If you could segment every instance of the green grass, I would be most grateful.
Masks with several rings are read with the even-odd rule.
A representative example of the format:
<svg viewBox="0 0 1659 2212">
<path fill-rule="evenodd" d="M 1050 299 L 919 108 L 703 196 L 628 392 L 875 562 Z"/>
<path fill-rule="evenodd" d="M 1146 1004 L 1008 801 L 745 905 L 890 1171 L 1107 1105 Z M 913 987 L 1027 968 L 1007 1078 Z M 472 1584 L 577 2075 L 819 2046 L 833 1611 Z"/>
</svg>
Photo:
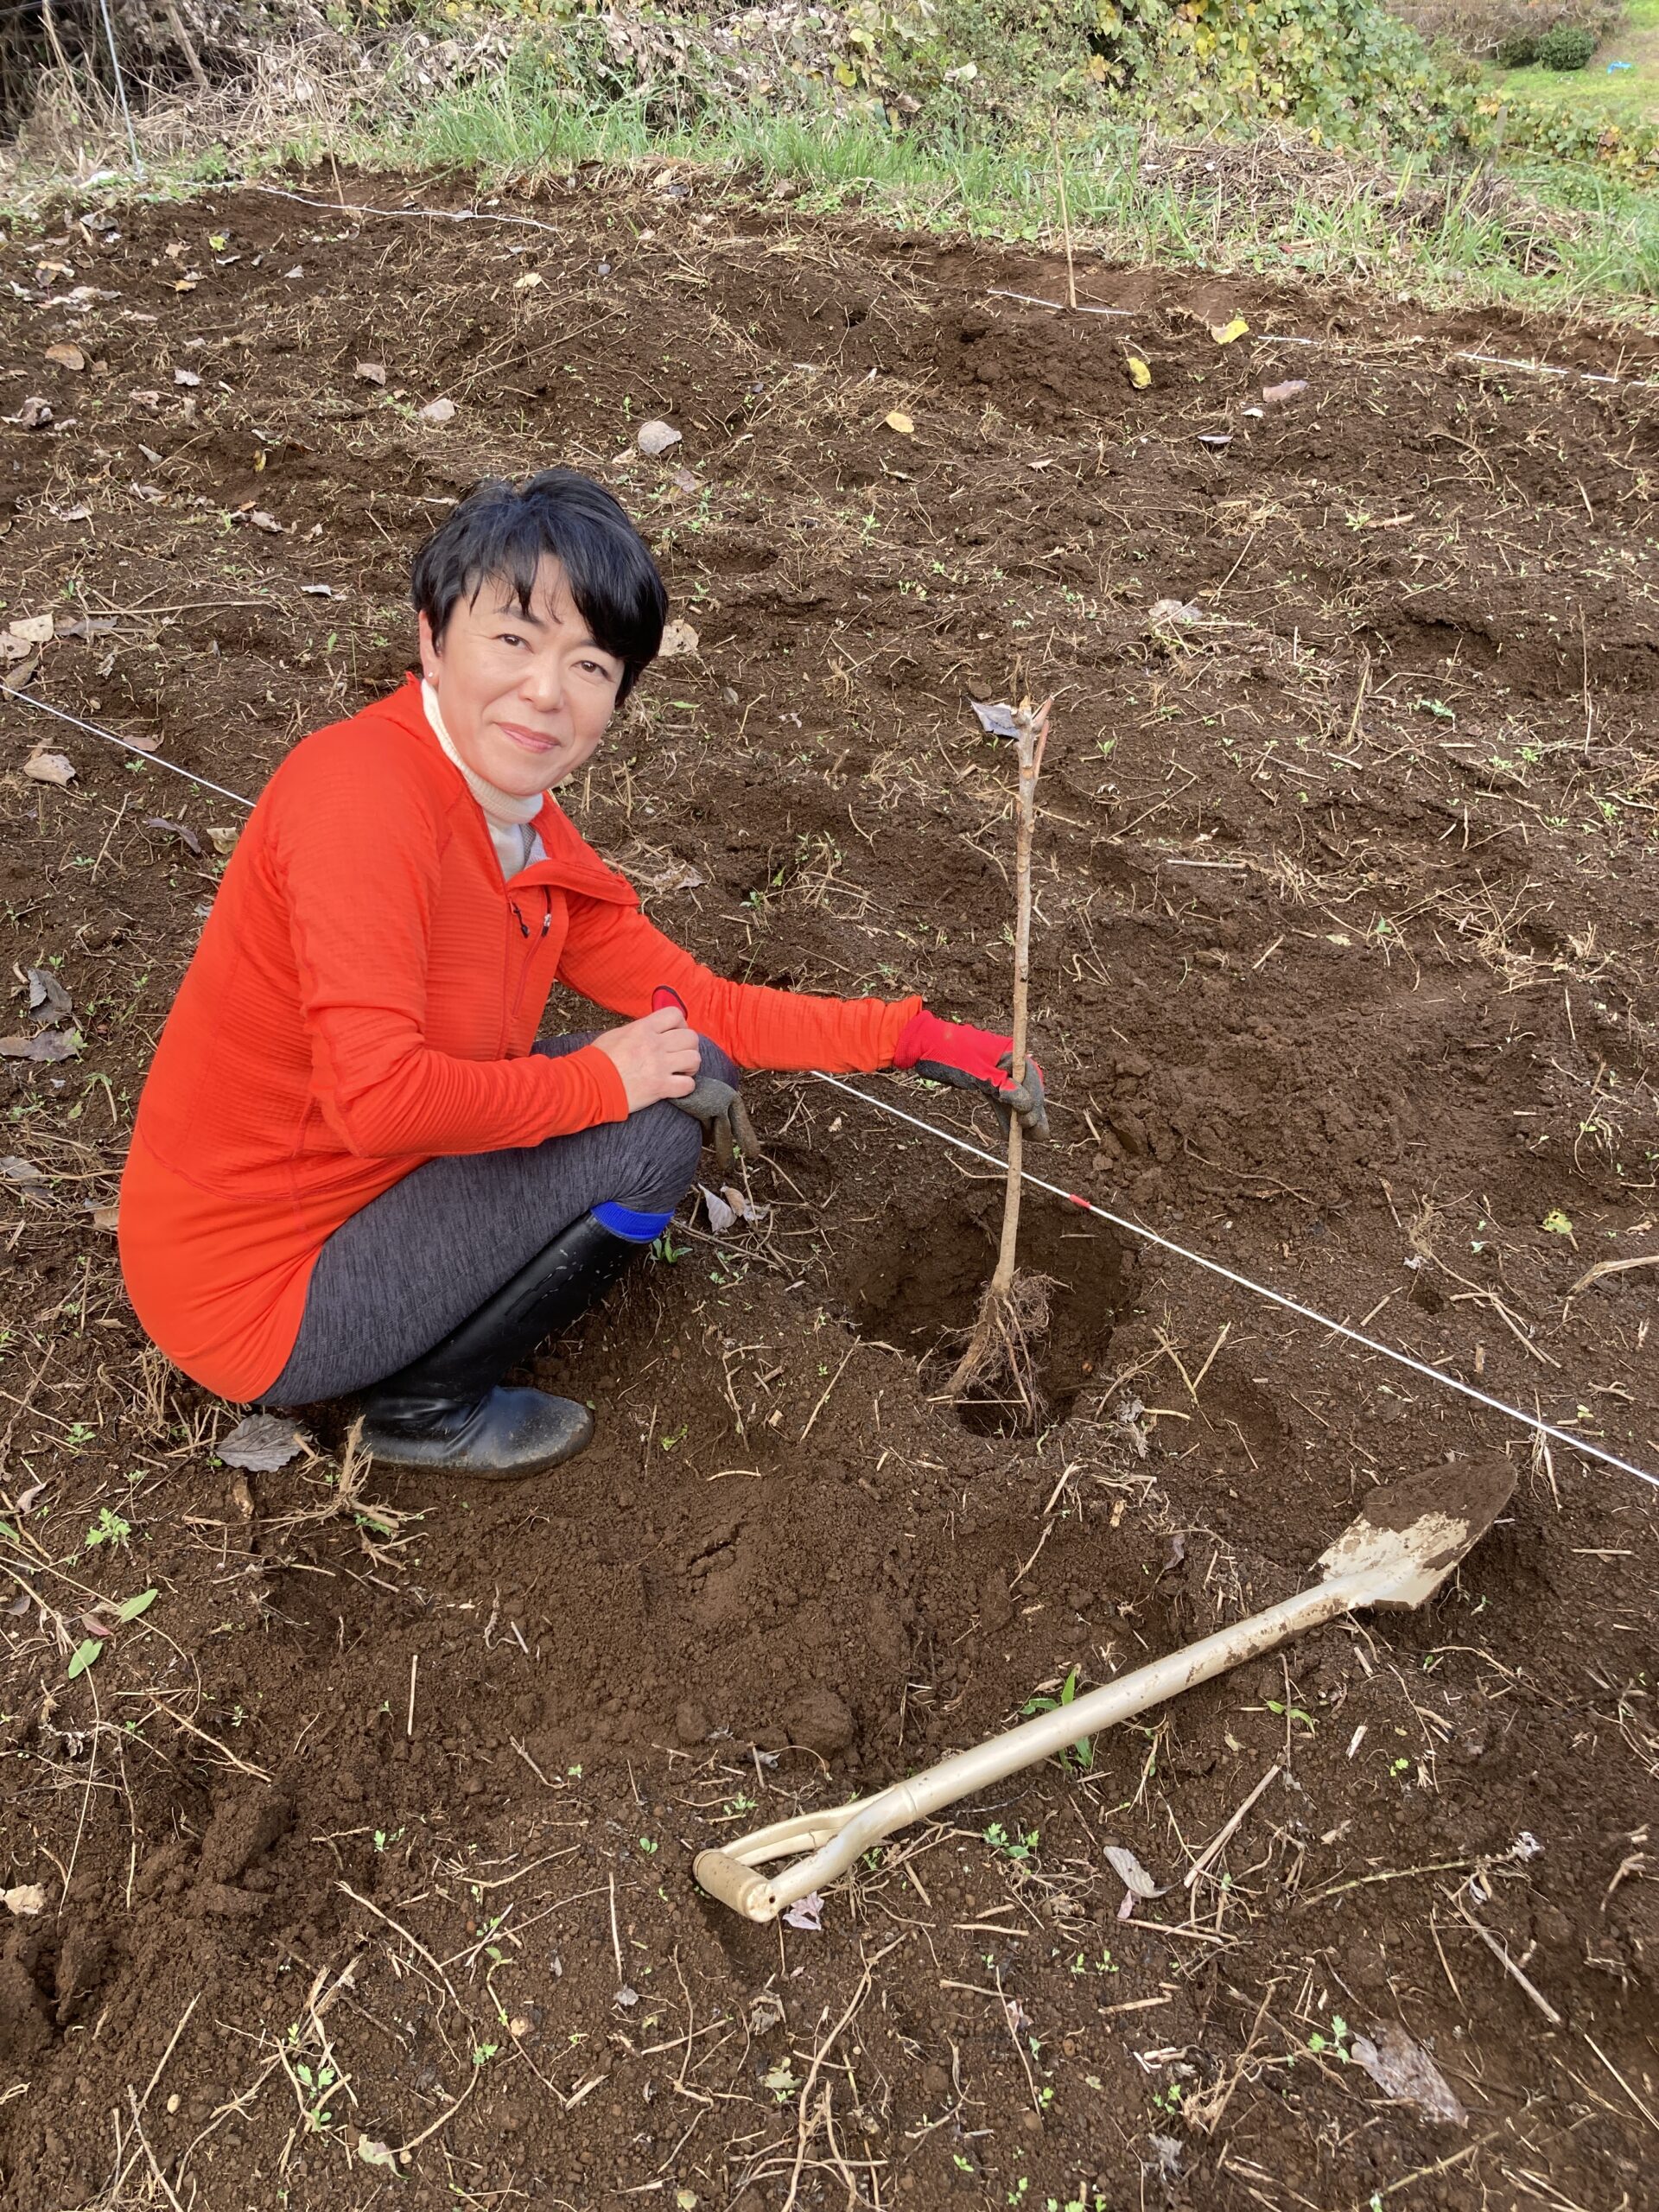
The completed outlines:
<svg viewBox="0 0 1659 2212">
<path fill-rule="evenodd" d="M 1629 0 L 1625 24 L 1617 35 L 1599 49 L 1583 71 L 1557 72 L 1534 67 L 1509 71 L 1490 64 L 1481 73 L 1492 87 L 1515 97 L 1567 108 L 1586 116 L 1600 116 L 1622 125 L 1659 124 L 1659 0 Z M 1629 60 L 1632 67 L 1609 73 L 1608 63 Z"/>
</svg>

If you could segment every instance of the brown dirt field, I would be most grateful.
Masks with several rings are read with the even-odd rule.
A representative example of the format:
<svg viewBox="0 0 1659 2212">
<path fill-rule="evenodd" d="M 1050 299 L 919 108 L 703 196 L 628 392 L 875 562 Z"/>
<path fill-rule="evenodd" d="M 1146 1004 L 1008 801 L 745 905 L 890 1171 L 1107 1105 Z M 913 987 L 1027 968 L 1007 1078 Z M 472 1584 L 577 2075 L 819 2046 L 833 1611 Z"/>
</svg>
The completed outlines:
<svg viewBox="0 0 1659 2212">
<path fill-rule="evenodd" d="M 2 1886 L 42 1885 L 42 1910 L 0 1913 L 0 2176 L 17 2212 L 132 2205 L 997 2206 L 1402 2212 L 1650 2202 L 1659 2083 L 1654 1494 L 1046 1199 L 1028 1200 L 1024 1255 L 1059 1283 L 1040 1434 L 967 1427 L 937 1396 L 940 1334 L 965 1322 L 990 1259 L 996 1179 L 809 1079 L 755 1078 L 764 1222 L 719 1238 L 699 1219 L 541 1370 L 601 1409 L 595 1448 L 558 1478 L 505 1491 L 371 1478 L 403 1522 L 339 1510 L 336 1416 L 283 1473 L 234 1479 L 213 1451 L 236 1416 L 148 1356 L 124 1300 L 107 1224 L 134 1098 L 239 812 L 161 762 L 251 794 L 294 739 L 392 684 L 408 664 L 407 556 L 477 475 L 572 460 L 616 486 L 652 537 L 699 651 L 654 671 L 571 804 L 678 938 L 727 971 L 830 990 L 923 988 L 941 1011 L 994 1021 L 1008 1002 L 1012 766 L 968 701 L 1056 694 L 1039 833 L 1033 1020 L 1055 1103 L 1040 1172 L 1659 1469 L 1653 1269 L 1578 1281 L 1594 1263 L 1656 1253 L 1656 395 L 1458 363 L 1457 346 L 1613 365 L 1596 333 L 1091 268 L 1084 289 L 1130 317 L 1068 319 L 995 296 L 1063 282 L 1028 257 L 812 221 L 671 172 L 627 190 L 582 176 L 492 210 L 543 227 L 333 215 L 247 189 L 5 243 L 3 413 L 43 396 L 54 421 L 4 432 L 0 613 L 81 625 L 12 668 L 31 693 L 161 749 L 152 763 L 0 701 L 10 1033 L 30 1036 L 29 968 L 67 988 L 82 1046 L 57 1064 L 10 1059 L 0 1233 Z M 893 1843 L 827 1897 L 821 1931 L 743 1925 L 692 1887 L 694 1851 L 973 1743 L 1076 1673 L 1085 1688 L 1294 1591 L 1372 1483 L 1497 1449 L 1521 1474 L 1504 1518 L 1426 1611 L 1334 1626 Z M 1467 2117 L 1437 2120 L 1377 2087 L 1352 2046 L 1401 2031 L 1433 2056 Z M 990 1120 L 902 1077 L 866 1086 L 995 1145 Z M 1216 345 L 1205 321 L 1231 310 L 1329 346 Z M 1173 1887 L 1124 1918 L 1109 1843 Z M 159 1593 L 69 1680 L 74 1648 L 143 1590 Z M 1238 1833 L 1189 1889 L 1182 1875 L 1274 1768 Z M 684 430 L 663 463 L 628 453 L 646 414 Z M 75 764 L 65 789 L 21 772 L 41 741 Z M 1159 598 L 1198 603 L 1196 623 L 1150 626 Z M 1286 375 L 1308 391 L 1249 416 Z"/>
</svg>

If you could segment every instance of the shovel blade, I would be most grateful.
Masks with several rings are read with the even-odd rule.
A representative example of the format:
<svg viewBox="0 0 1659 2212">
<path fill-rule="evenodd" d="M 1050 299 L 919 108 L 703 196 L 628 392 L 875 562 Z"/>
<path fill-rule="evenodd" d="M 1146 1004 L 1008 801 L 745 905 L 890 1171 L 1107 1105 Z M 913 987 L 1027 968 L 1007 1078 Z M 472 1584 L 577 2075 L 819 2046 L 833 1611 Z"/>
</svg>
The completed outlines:
<svg viewBox="0 0 1659 2212">
<path fill-rule="evenodd" d="M 1364 1574 L 1373 1586 L 1363 1603 L 1408 1609 L 1424 1604 L 1495 1521 L 1513 1492 L 1516 1471 L 1498 1454 L 1485 1454 L 1434 1466 L 1415 1476 L 1374 1489 L 1358 1516 L 1319 1558 L 1325 1578 Z"/>
</svg>

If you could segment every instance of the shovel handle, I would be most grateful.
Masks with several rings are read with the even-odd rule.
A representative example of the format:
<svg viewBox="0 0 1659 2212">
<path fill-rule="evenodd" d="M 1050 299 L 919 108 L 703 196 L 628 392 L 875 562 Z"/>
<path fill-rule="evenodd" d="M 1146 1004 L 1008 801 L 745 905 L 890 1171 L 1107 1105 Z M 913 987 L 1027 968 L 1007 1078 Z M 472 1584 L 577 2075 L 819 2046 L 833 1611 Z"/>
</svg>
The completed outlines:
<svg viewBox="0 0 1659 2212">
<path fill-rule="evenodd" d="M 701 1852 L 693 1861 L 693 1877 L 705 1891 L 753 1922 L 768 1923 L 785 1907 L 843 1874 L 861 1854 L 895 1829 L 933 1813 L 1259 1655 L 1374 1598 L 1399 1572 L 1394 1564 L 1324 1580 L 1266 1611 L 1228 1627 L 941 1763 L 863 1802 L 775 1824 L 721 1851 Z M 756 1871 L 758 1864 L 797 1848 L 830 1831 L 805 1857 L 770 1878 Z"/>
</svg>

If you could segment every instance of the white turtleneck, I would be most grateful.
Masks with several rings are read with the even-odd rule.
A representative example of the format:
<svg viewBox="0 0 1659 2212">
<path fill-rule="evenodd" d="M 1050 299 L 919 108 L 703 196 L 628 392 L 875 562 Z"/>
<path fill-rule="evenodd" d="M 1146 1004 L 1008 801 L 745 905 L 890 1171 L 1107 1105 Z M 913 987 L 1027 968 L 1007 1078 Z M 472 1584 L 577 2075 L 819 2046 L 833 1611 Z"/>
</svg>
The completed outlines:
<svg viewBox="0 0 1659 2212">
<path fill-rule="evenodd" d="M 434 686 L 423 678 L 422 685 L 423 703 L 428 721 L 445 755 L 455 766 L 482 811 L 505 880 L 546 855 L 539 836 L 531 826 L 545 800 L 544 791 L 522 797 L 502 791 L 479 776 L 461 757 L 443 721 Z"/>
</svg>

